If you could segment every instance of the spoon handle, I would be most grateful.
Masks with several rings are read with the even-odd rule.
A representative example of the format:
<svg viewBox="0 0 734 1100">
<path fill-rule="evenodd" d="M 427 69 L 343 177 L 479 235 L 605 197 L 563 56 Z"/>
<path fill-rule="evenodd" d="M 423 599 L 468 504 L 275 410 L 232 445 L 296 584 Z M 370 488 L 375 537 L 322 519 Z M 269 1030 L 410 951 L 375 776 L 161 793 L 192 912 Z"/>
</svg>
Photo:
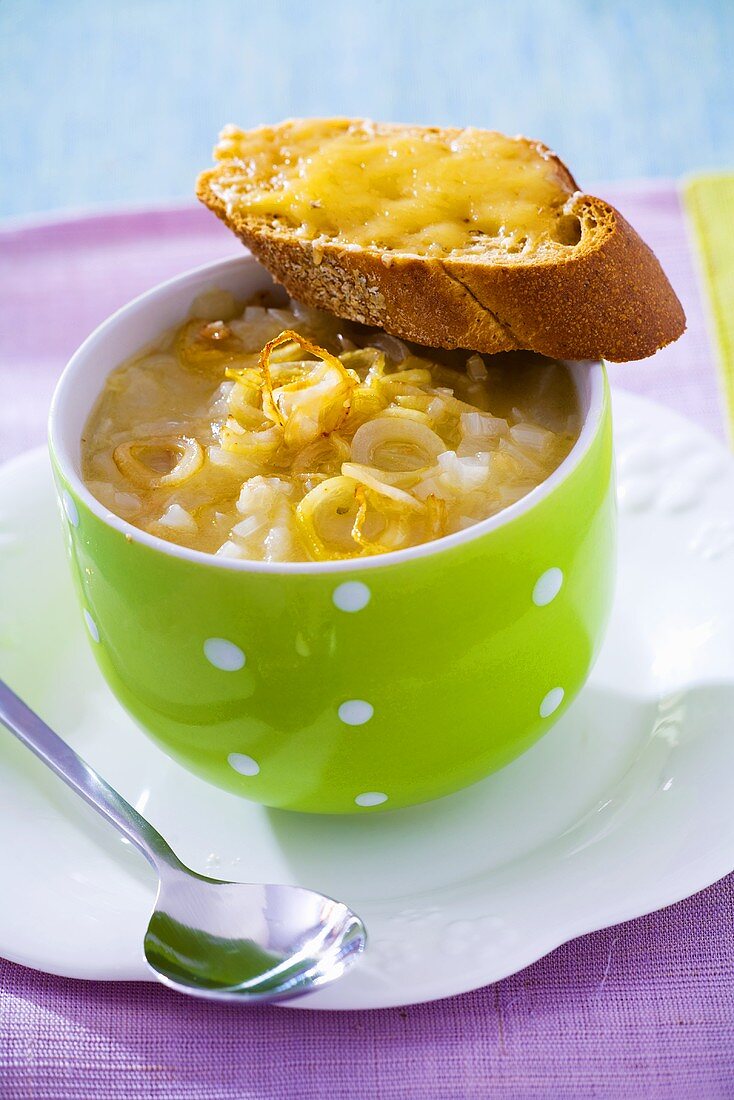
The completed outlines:
<svg viewBox="0 0 734 1100">
<path fill-rule="evenodd" d="M 141 851 L 158 871 L 162 863 L 177 869 L 182 865 L 162 836 L 119 794 L 0 679 L 0 721 L 45 764 Z"/>
</svg>

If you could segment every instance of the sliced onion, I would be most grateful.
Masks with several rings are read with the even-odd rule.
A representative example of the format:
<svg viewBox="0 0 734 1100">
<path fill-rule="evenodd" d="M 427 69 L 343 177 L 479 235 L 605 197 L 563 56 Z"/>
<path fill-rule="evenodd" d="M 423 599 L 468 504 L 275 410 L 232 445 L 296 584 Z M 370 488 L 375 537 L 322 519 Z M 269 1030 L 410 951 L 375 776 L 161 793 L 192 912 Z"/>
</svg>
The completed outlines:
<svg viewBox="0 0 734 1100">
<path fill-rule="evenodd" d="M 194 300 L 189 310 L 189 318 L 207 321 L 215 321 L 219 320 L 228 321 L 236 316 L 241 310 L 241 306 L 230 292 L 216 288 L 212 288 L 199 294 Z"/>
<path fill-rule="evenodd" d="M 259 466 L 255 460 L 233 452 L 225 451 L 220 444 L 214 444 L 207 447 L 206 456 L 210 467 L 221 473 L 230 477 L 237 478 L 241 481 L 258 473 Z"/>
<path fill-rule="evenodd" d="M 250 430 L 245 428 L 236 420 L 230 417 L 220 431 L 220 442 L 223 450 L 247 458 L 262 461 L 273 456 L 281 445 L 283 437 L 283 432 L 279 426 L 274 425 L 256 430 Z"/>
<path fill-rule="evenodd" d="M 403 407 L 393 404 L 384 410 L 384 416 L 391 418 L 414 422 L 425 426 L 432 430 L 433 420 L 427 413 L 411 408 Z"/>
<path fill-rule="evenodd" d="M 475 353 L 467 359 L 466 366 L 467 375 L 474 381 L 487 378 L 488 374 L 486 366 L 481 356 Z"/>
<path fill-rule="evenodd" d="M 289 514 L 291 497 L 293 492 L 293 486 L 286 480 L 272 476 L 258 475 L 247 480 L 243 485 L 236 503 L 236 510 L 243 515 L 265 515 L 269 518 L 282 518 Z"/>
<path fill-rule="evenodd" d="M 342 559 L 356 556 L 360 551 L 353 537 L 352 532 L 357 515 L 358 505 L 355 498 L 357 483 L 348 477 L 338 476 L 324 481 L 305 495 L 296 508 L 296 512 L 306 543 L 316 560 Z"/>
<path fill-rule="evenodd" d="M 372 554 L 389 552 L 405 547 L 409 543 L 410 529 L 409 522 L 403 511 L 385 507 L 384 500 L 374 494 L 365 485 L 358 485 L 355 494 L 357 510 L 352 530 L 352 539 L 366 552 Z M 378 530 L 372 535 L 367 535 L 367 526 L 377 520 Z"/>
<path fill-rule="evenodd" d="M 446 501 L 432 493 L 426 498 L 425 505 L 428 537 L 432 539 L 443 537 L 447 533 L 448 525 L 448 511 Z"/>
<path fill-rule="evenodd" d="M 216 556 L 245 560 L 247 556 L 243 549 L 237 543 L 232 540 L 227 540 L 215 552 Z"/>
<path fill-rule="evenodd" d="M 257 516 L 253 514 L 247 516 L 232 527 L 231 534 L 242 540 L 246 540 L 262 530 L 267 520 L 261 516 Z"/>
<path fill-rule="evenodd" d="M 421 396 L 404 394 L 397 395 L 394 399 L 394 404 L 401 409 L 415 410 L 425 414 L 429 412 L 430 407 L 436 399 L 431 393 L 422 393 Z"/>
<path fill-rule="evenodd" d="M 236 368 L 230 367 L 225 372 L 225 377 L 234 382 L 228 396 L 228 406 L 233 415 L 240 417 L 241 410 L 256 408 L 261 411 L 261 418 L 265 419 L 262 410 L 262 374 L 257 367 Z"/>
<path fill-rule="evenodd" d="M 383 377 L 385 369 L 385 354 L 375 347 L 365 347 L 343 353 L 340 358 L 345 367 L 356 372 L 361 380 L 371 378 Z"/>
<path fill-rule="evenodd" d="M 407 418 L 382 416 L 368 422 L 359 428 L 352 441 L 352 459 L 359 464 L 389 471 L 407 471 L 420 469 L 434 465 L 439 454 L 446 450 L 446 446 L 441 438 L 426 425 Z"/>
<path fill-rule="evenodd" d="M 495 437 L 508 434 L 509 428 L 508 422 L 502 418 L 494 417 L 476 410 L 472 411 L 461 413 L 460 420 L 464 437 L 474 437 L 482 439 L 488 437 Z"/>
<path fill-rule="evenodd" d="M 458 457 L 454 451 L 447 451 L 439 457 L 438 461 L 441 469 L 440 479 L 441 483 L 454 493 L 458 495 L 471 493 L 486 486 L 490 478 L 489 455 L 486 462 L 476 457 Z"/>
<path fill-rule="evenodd" d="M 172 503 L 161 516 L 157 521 L 160 525 L 182 533 L 194 534 L 198 531 L 198 526 L 192 514 L 177 503 Z"/>
<path fill-rule="evenodd" d="M 375 362 L 368 372 L 364 381 L 366 386 L 378 388 L 385 377 L 385 372 L 386 366 L 385 357 L 381 356 Z"/>
<path fill-rule="evenodd" d="M 294 560 L 295 552 L 295 545 L 294 532 L 291 524 L 277 523 L 271 528 L 264 541 L 264 560 L 271 562 L 281 562 Z"/>
<path fill-rule="evenodd" d="M 351 396 L 359 382 L 358 376 L 347 370 L 338 358 L 292 330 L 285 330 L 263 348 L 259 361 L 264 380 L 263 408 L 271 418 L 283 426 L 286 445 L 293 446 L 306 443 L 336 429 L 348 414 Z M 270 362 L 272 354 L 279 346 L 293 342 L 322 362 L 315 364 L 306 363 L 301 377 L 275 389 Z"/>
<path fill-rule="evenodd" d="M 127 442 L 119 445 L 113 453 L 114 462 L 122 474 L 139 486 L 151 489 L 182 484 L 202 467 L 204 460 L 204 453 L 198 441 L 189 437 L 160 437 Z M 162 474 L 141 458 L 142 453 L 159 451 L 170 456 L 174 461 L 167 473 Z"/>
<path fill-rule="evenodd" d="M 175 350 L 182 365 L 198 373 L 209 375 L 223 374 L 227 366 L 237 360 L 242 359 L 246 351 L 245 347 L 229 326 L 223 321 L 204 321 L 200 319 L 192 319 L 182 326 L 175 339 Z"/>
<path fill-rule="evenodd" d="M 433 378 L 430 369 L 426 368 L 411 368 L 386 374 L 383 381 L 390 384 L 405 385 L 419 387 L 431 387 L 433 384 Z"/>
<path fill-rule="evenodd" d="M 373 385 L 364 383 L 355 388 L 351 396 L 349 412 L 340 427 L 347 434 L 356 431 L 361 425 L 385 412 L 389 402 L 389 395 L 385 394 L 377 384 Z"/>
<path fill-rule="evenodd" d="M 311 477 L 318 475 L 329 477 L 337 476 L 341 470 L 341 466 L 350 456 L 350 446 L 337 432 L 316 440 L 306 446 L 295 455 L 291 464 L 291 470 L 295 476 L 304 477 Z"/>
<path fill-rule="evenodd" d="M 384 479 L 385 473 L 374 468 L 348 462 L 342 465 L 342 474 L 356 481 L 379 494 L 385 496 L 409 509 L 419 510 L 422 506 L 416 499 L 403 489 Z M 420 479 L 420 472 L 409 471 L 407 476 L 416 484 Z"/>
<path fill-rule="evenodd" d="M 266 415 L 261 406 L 261 393 L 259 389 L 254 390 L 249 379 L 246 385 L 235 383 L 228 396 L 227 407 L 230 414 L 241 426 L 250 430 L 258 430 L 272 426 L 272 422 Z"/>
<path fill-rule="evenodd" d="M 553 434 L 543 427 L 527 422 L 518 422 L 509 429 L 510 438 L 522 447 L 529 447 L 536 452 L 543 451 L 555 438 Z"/>
<path fill-rule="evenodd" d="M 396 337 L 385 332 L 379 332 L 369 337 L 371 346 L 379 348 L 392 360 L 397 363 L 402 363 L 410 354 L 409 349 L 403 341 Z"/>
<path fill-rule="evenodd" d="M 232 321 L 230 326 L 232 330 L 242 342 L 244 349 L 250 353 L 258 354 L 265 343 L 276 336 L 279 332 L 293 323 L 294 318 L 291 314 L 288 321 L 284 325 L 280 319 L 272 317 L 269 311 L 262 307 L 247 307 L 244 316 L 239 320 Z"/>
<path fill-rule="evenodd" d="M 499 443 L 500 452 L 504 453 L 517 461 L 526 473 L 536 476 L 542 480 L 547 474 L 546 468 L 539 462 L 516 443 L 503 437 Z"/>
</svg>

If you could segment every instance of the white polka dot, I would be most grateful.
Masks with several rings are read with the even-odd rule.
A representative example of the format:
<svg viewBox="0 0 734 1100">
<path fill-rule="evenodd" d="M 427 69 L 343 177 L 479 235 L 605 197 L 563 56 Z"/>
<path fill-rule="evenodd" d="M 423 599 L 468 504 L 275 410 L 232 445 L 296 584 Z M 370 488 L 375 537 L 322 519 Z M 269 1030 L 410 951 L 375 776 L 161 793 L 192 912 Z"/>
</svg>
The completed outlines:
<svg viewBox="0 0 734 1100">
<path fill-rule="evenodd" d="M 226 671 L 236 671 L 242 668 L 246 662 L 246 657 L 242 649 L 233 643 L 223 638 L 208 638 L 204 644 L 204 653 L 208 661 L 216 668 Z"/>
<path fill-rule="evenodd" d="M 260 765 L 250 756 L 245 754 L 235 753 L 231 753 L 228 757 L 228 761 L 232 768 L 241 774 L 247 776 L 256 776 L 260 771 Z"/>
<path fill-rule="evenodd" d="M 556 711 L 563 701 L 564 695 L 564 689 L 560 687 L 556 687 L 547 693 L 541 703 L 539 710 L 540 716 L 544 718 L 548 717 Z"/>
<path fill-rule="evenodd" d="M 95 643 L 99 643 L 99 632 L 95 622 L 88 610 L 84 609 L 83 613 L 85 621 L 89 634 Z"/>
<path fill-rule="evenodd" d="M 341 721 L 348 725 L 356 726 L 364 724 L 371 719 L 374 713 L 374 708 L 370 703 L 363 700 L 350 700 L 341 704 L 338 709 L 338 714 Z"/>
<path fill-rule="evenodd" d="M 554 567 L 549 569 L 540 576 L 536 582 L 533 591 L 533 602 L 538 606 L 544 606 L 550 603 L 558 594 L 562 586 L 564 578 L 561 569 Z"/>
<path fill-rule="evenodd" d="M 79 523 L 79 517 L 77 507 L 73 499 L 67 491 L 64 491 L 62 495 L 62 500 L 64 511 L 70 524 L 74 527 L 78 527 Z"/>
<path fill-rule="evenodd" d="M 356 612 L 361 610 L 369 603 L 371 596 L 370 590 L 363 582 L 351 581 L 338 585 L 333 594 L 333 601 L 337 608 L 345 612 Z"/>
<path fill-rule="evenodd" d="M 365 792 L 356 796 L 355 801 L 356 804 L 363 807 L 370 807 L 379 805 L 387 801 L 388 797 L 385 793 L 379 792 Z"/>
</svg>

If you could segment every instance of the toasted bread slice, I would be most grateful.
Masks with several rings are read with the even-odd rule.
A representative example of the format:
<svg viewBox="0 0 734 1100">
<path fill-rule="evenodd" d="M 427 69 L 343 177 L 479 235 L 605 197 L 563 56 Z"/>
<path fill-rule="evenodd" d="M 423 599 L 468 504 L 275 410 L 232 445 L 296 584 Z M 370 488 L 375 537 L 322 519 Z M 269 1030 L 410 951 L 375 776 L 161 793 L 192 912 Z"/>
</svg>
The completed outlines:
<svg viewBox="0 0 734 1100">
<path fill-rule="evenodd" d="M 490 353 L 526 348 L 555 358 L 629 360 L 648 356 L 683 333 L 685 313 L 654 255 L 618 211 L 602 200 L 580 192 L 565 165 L 543 144 L 488 131 L 427 128 L 341 119 L 301 119 L 247 131 L 226 127 L 215 150 L 216 166 L 198 177 L 197 196 L 239 236 L 293 297 L 310 305 L 432 347 L 465 348 Z"/>
</svg>

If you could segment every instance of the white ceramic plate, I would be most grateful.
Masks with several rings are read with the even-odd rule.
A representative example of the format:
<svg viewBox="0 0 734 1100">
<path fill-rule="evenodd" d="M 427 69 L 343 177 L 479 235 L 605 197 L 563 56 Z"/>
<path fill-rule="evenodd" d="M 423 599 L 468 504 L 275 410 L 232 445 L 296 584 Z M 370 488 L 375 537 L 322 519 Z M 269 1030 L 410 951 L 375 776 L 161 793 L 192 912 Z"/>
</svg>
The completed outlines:
<svg viewBox="0 0 734 1100">
<path fill-rule="evenodd" d="M 183 860 L 199 871 L 226 878 L 303 883 L 346 901 L 366 920 L 371 940 L 366 958 L 343 982 L 296 1003 L 300 1008 L 368 1008 L 413 1003 L 467 991 L 515 972 L 573 936 L 658 909 L 704 887 L 734 868 L 734 736 L 734 461 L 718 443 L 670 411 L 618 392 L 615 404 L 620 493 L 620 563 L 618 593 L 609 635 L 589 684 L 556 727 L 524 757 L 471 789 L 432 804 L 369 818 L 324 818 L 271 811 L 220 791 L 189 774 L 154 747 L 118 706 L 94 666 L 69 580 L 47 458 L 36 451 L 0 470 L 0 674 L 165 834 Z M 74 977 L 114 980 L 148 979 L 140 948 L 154 892 L 154 876 L 140 856 L 0 728 L 0 953 L 27 966 Z"/>
</svg>

